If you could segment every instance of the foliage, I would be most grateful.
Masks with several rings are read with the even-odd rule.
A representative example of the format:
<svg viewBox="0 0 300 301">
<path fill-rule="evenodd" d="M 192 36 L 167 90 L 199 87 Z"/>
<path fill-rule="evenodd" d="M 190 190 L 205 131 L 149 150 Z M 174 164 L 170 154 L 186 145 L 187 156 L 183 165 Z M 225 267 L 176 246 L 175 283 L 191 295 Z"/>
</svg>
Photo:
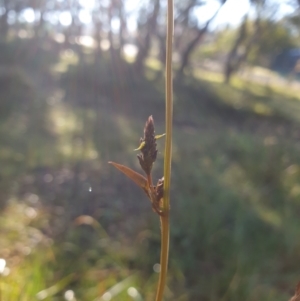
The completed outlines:
<svg viewBox="0 0 300 301">
<path fill-rule="evenodd" d="M 284 22 L 277 22 L 270 20 L 263 20 L 260 24 L 261 28 L 261 32 L 258 41 L 258 43 L 254 45 L 252 50 L 250 51 L 248 60 L 250 64 L 262 66 L 269 67 L 271 62 L 277 55 L 281 53 L 285 50 L 299 46 L 296 35 L 288 28 Z"/>
<path fill-rule="evenodd" d="M 248 64 L 258 66 L 269 67 L 274 58 L 285 50 L 298 47 L 299 43 L 296 34 L 289 29 L 286 22 L 276 22 L 272 20 L 265 19 L 265 20 L 260 21 L 260 31 L 256 43 L 252 45 L 245 59 L 245 63 Z M 232 28 L 227 28 L 216 33 L 212 37 L 212 42 L 205 44 L 198 49 L 197 56 L 194 57 L 203 59 L 206 58 L 217 60 L 223 57 L 228 53 L 236 35 L 236 29 Z M 247 38 L 242 45 L 239 46 L 242 48 L 247 47 L 247 41 L 253 37 L 255 29 L 253 21 L 248 21 L 247 26 L 248 27 Z"/>
<path fill-rule="evenodd" d="M 228 27 L 227 28 L 219 30 L 209 34 L 208 36 L 209 42 L 205 43 L 202 44 L 195 52 L 193 56 L 193 60 L 199 61 L 205 59 L 210 59 L 218 61 L 219 59 L 223 57 L 228 53 L 233 42 L 236 34 L 236 29 L 235 29 Z"/>
</svg>

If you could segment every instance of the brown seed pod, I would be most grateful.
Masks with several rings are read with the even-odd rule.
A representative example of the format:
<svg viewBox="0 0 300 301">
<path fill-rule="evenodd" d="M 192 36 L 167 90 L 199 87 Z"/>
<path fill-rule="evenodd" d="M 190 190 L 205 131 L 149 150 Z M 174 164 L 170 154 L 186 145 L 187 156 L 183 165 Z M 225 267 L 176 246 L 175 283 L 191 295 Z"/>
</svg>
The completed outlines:
<svg viewBox="0 0 300 301">
<path fill-rule="evenodd" d="M 289 301 L 300 301 L 300 282 L 298 282 L 296 289 L 295 294 Z"/>
<path fill-rule="evenodd" d="M 141 152 L 137 157 L 138 157 L 140 165 L 147 175 L 150 175 L 152 168 L 154 162 L 155 162 L 157 155 L 157 147 L 155 134 L 153 117 L 151 116 L 150 116 L 147 121 L 144 128 L 144 137 L 140 139 L 140 146 L 139 148 Z"/>
</svg>

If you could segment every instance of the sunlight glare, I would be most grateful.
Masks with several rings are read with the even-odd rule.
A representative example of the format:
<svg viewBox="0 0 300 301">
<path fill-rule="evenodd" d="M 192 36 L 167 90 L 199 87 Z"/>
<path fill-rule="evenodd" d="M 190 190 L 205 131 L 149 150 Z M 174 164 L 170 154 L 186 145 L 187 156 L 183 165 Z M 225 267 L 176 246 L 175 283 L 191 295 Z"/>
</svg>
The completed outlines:
<svg viewBox="0 0 300 301">
<path fill-rule="evenodd" d="M 19 30 L 18 35 L 18 37 L 22 39 L 27 38 L 30 36 L 28 32 L 28 31 L 21 29 L 23 30 Z"/>
<path fill-rule="evenodd" d="M 78 44 L 88 47 L 93 47 L 95 46 L 95 42 L 93 37 L 91 36 L 86 35 L 84 36 L 80 36 L 78 40 Z"/>
<path fill-rule="evenodd" d="M 111 22 L 111 26 L 113 34 L 114 33 L 118 33 L 120 28 L 120 22 L 119 18 L 114 17 Z"/>
<path fill-rule="evenodd" d="M 112 297 L 111 293 L 110 292 L 106 292 L 106 294 L 105 292 L 101 299 L 103 299 L 105 301 L 110 301 Z"/>
<path fill-rule="evenodd" d="M 154 272 L 159 273 L 160 273 L 161 267 L 162 266 L 158 263 L 157 263 L 155 264 L 154 264 L 153 268 Z"/>
<path fill-rule="evenodd" d="M 95 5 L 95 0 L 80 0 L 79 2 L 81 6 L 89 9 L 93 9 Z"/>
<path fill-rule="evenodd" d="M 136 288 L 132 287 L 129 287 L 127 291 L 128 295 L 133 298 L 136 298 L 138 294 L 138 290 L 137 292 Z"/>
<path fill-rule="evenodd" d="M 56 33 L 53 37 L 56 42 L 59 43 L 63 43 L 65 40 L 65 36 L 64 35 L 60 33 Z"/>
<path fill-rule="evenodd" d="M 75 296 L 74 291 L 72 290 L 68 290 L 64 293 L 64 297 L 66 301 L 73 301 Z"/>
<path fill-rule="evenodd" d="M 90 12 L 88 10 L 84 9 L 82 10 L 80 10 L 79 14 L 79 18 L 82 23 L 87 24 L 92 22 L 92 18 Z"/>
<path fill-rule="evenodd" d="M 101 49 L 104 51 L 108 50 L 110 48 L 110 44 L 109 40 L 106 39 L 102 39 L 104 40 L 101 40 L 100 45 Z"/>
<path fill-rule="evenodd" d="M 46 290 L 42 290 L 44 291 L 41 291 L 36 294 L 36 298 L 39 300 L 43 300 L 47 298 L 48 296 L 48 294 Z"/>
<path fill-rule="evenodd" d="M 138 49 L 136 45 L 132 44 L 125 44 L 123 48 L 123 51 L 126 56 L 131 57 L 135 57 L 137 55 Z"/>
<path fill-rule="evenodd" d="M 6 260 L 2 258 L 0 258 L 0 274 L 3 274 L 4 271 L 6 266 Z"/>
<path fill-rule="evenodd" d="M 24 212 L 27 217 L 31 219 L 33 219 L 37 216 L 37 212 L 34 208 L 30 207 L 26 207 L 28 208 L 25 208 Z"/>
<path fill-rule="evenodd" d="M 29 23 L 33 23 L 35 20 L 35 14 L 33 9 L 32 8 L 29 8 L 25 9 L 22 13 L 26 22 Z"/>
<path fill-rule="evenodd" d="M 59 17 L 59 21 L 61 24 L 61 25 L 65 26 L 69 26 L 71 24 L 72 20 L 71 15 L 69 11 L 65 11 L 61 13 Z"/>
<path fill-rule="evenodd" d="M 136 31 L 137 29 L 137 23 L 136 18 L 130 17 L 129 15 L 127 23 L 127 27 L 129 31 Z"/>
</svg>

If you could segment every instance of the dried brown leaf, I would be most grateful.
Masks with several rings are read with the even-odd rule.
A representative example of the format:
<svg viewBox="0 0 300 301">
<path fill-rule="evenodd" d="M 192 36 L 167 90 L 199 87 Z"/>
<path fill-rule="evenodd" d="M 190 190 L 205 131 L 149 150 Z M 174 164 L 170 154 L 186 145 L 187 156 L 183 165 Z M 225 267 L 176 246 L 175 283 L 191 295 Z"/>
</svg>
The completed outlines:
<svg viewBox="0 0 300 301">
<path fill-rule="evenodd" d="M 113 164 L 112 165 L 123 173 L 140 187 L 143 189 L 148 196 L 149 198 L 149 191 L 148 182 L 146 178 L 142 175 L 129 168 L 126 166 L 110 161 L 109 164 Z"/>
</svg>

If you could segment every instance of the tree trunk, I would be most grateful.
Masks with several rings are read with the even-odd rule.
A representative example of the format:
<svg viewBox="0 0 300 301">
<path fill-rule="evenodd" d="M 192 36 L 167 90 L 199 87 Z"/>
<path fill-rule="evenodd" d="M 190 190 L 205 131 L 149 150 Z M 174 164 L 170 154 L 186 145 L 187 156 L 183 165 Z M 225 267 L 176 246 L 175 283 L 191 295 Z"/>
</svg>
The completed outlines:
<svg viewBox="0 0 300 301">
<path fill-rule="evenodd" d="M 140 42 L 139 43 L 138 48 L 139 50 L 136 58 L 135 65 L 135 69 L 136 69 L 138 73 L 142 73 L 144 68 L 144 61 L 148 55 L 150 47 L 151 41 L 152 36 L 155 34 L 157 27 L 157 18 L 159 13 L 160 5 L 160 0 L 156 0 L 155 2 L 153 11 L 147 22 L 146 27 L 146 31 L 145 38 Z"/>
<path fill-rule="evenodd" d="M 238 70 L 242 63 L 246 60 L 249 53 L 252 47 L 256 42 L 260 34 L 260 17 L 258 16 L 255 22 L 255 31 L 251 37 L 248 41 L 245 41 L 247 37 L 246 22 L 247 24 L 247 16 L 246 16 L 241 26 L 240 33 L 233 48 L 228 57 L 228 59 L 226 64 L 224 73 L 225 77 L 225 83 L 229 83 L 232 75 Z M 243 53 L 242 53 L 238 55 L 238 49 L 240 45 L 244 42 L 246 42 L 245 43 Z"/>
<path fill-rule="evenodd" d="M 177 76 L 178 78 L 182 78 L 184 71 L 188 65 L 190 57 L 195 48 L 202 38 L 206 32 L 209 23 L 207 21 L 207 23 L 204 28 L 203 28 L 197 32 L 197 34 L 193 40 L 189 43 L 181 56 L 181 62 L 180 67 L 178 71 Z"/>
<path fill-rule="evenodd" d="M 122 1 L 120 1 L 118 9 L 120 23 L 119 34 L 119 47 L 120 57 L 121 57 L 123 49 L 125 42 L 125 36 L 127 32 L 126 19 L 124 12 L 124 8 L 123 5 L 124 5 Z"/>
<path fill-rule="evenodd" d="M 231 50 L 228 55 L 224 70 L 225 83 L 229 83 L 232 75 L 234 71 L 235 71 L 237 66 L 235 60 L 237 60 L 237 53 L 239 48 L 246 38 L 247 34 L 247 25 L 248 15 L 245 15 L 245 16 L 241 25 L 239 31 L 237 38 Z"/>
<path fill-rule="evenodd" d="M 179 69 L 177 73 L 177 77 L 180 79 L 183 75 L 185 70 L 189 63 L 191 55 L 195 49 L 198 44 L 202 39 L 206 33 L 210 24 L 217 15 L 220 10 L 224 4 L 225 4 L 226 0 L 224 0 L 221 5 L 212 17 L 208 20 L 203 28 L 199 29 L 198 30 L 196 35 L 193 40 L 189 43 L 183 52 L 181 56 L 181 63 Z"/>
<path fill-rule="evenodd" d="M 44 18 L 45 10 L 40 10 L 40 17 L 38 23 L 35 27 L 35 37 L 38 38 L 41 36 L 45 22 Z"/>
<path fill-rule="evenodd" d="M 96 43 L 96 47 L 94 55 L 95 55 L 94 59 L 95 63 L 98 63 L 100 58 L 101 58 L 102 54 L 101 43 L 101 27 L 102 25 L 100 21 L 99 20 L 94 22 L 94 39 Z"/>
<path fill-rule="evenodd" d="M 0 33 L 1 37 L 5 39 L 7 36 L 9 27 L 8 22 L 8 15 L 9 11 L 6 7 L 5 12 L 1 17 L 0 20 Z"/>
<path fill-rule="evenodd" d="M 162 35 L 157 34 L 157 36 L 159 43 L 159 59 L 164 66 L 166 62 L 166 36 L 162 34 Z"/>
</svg>

